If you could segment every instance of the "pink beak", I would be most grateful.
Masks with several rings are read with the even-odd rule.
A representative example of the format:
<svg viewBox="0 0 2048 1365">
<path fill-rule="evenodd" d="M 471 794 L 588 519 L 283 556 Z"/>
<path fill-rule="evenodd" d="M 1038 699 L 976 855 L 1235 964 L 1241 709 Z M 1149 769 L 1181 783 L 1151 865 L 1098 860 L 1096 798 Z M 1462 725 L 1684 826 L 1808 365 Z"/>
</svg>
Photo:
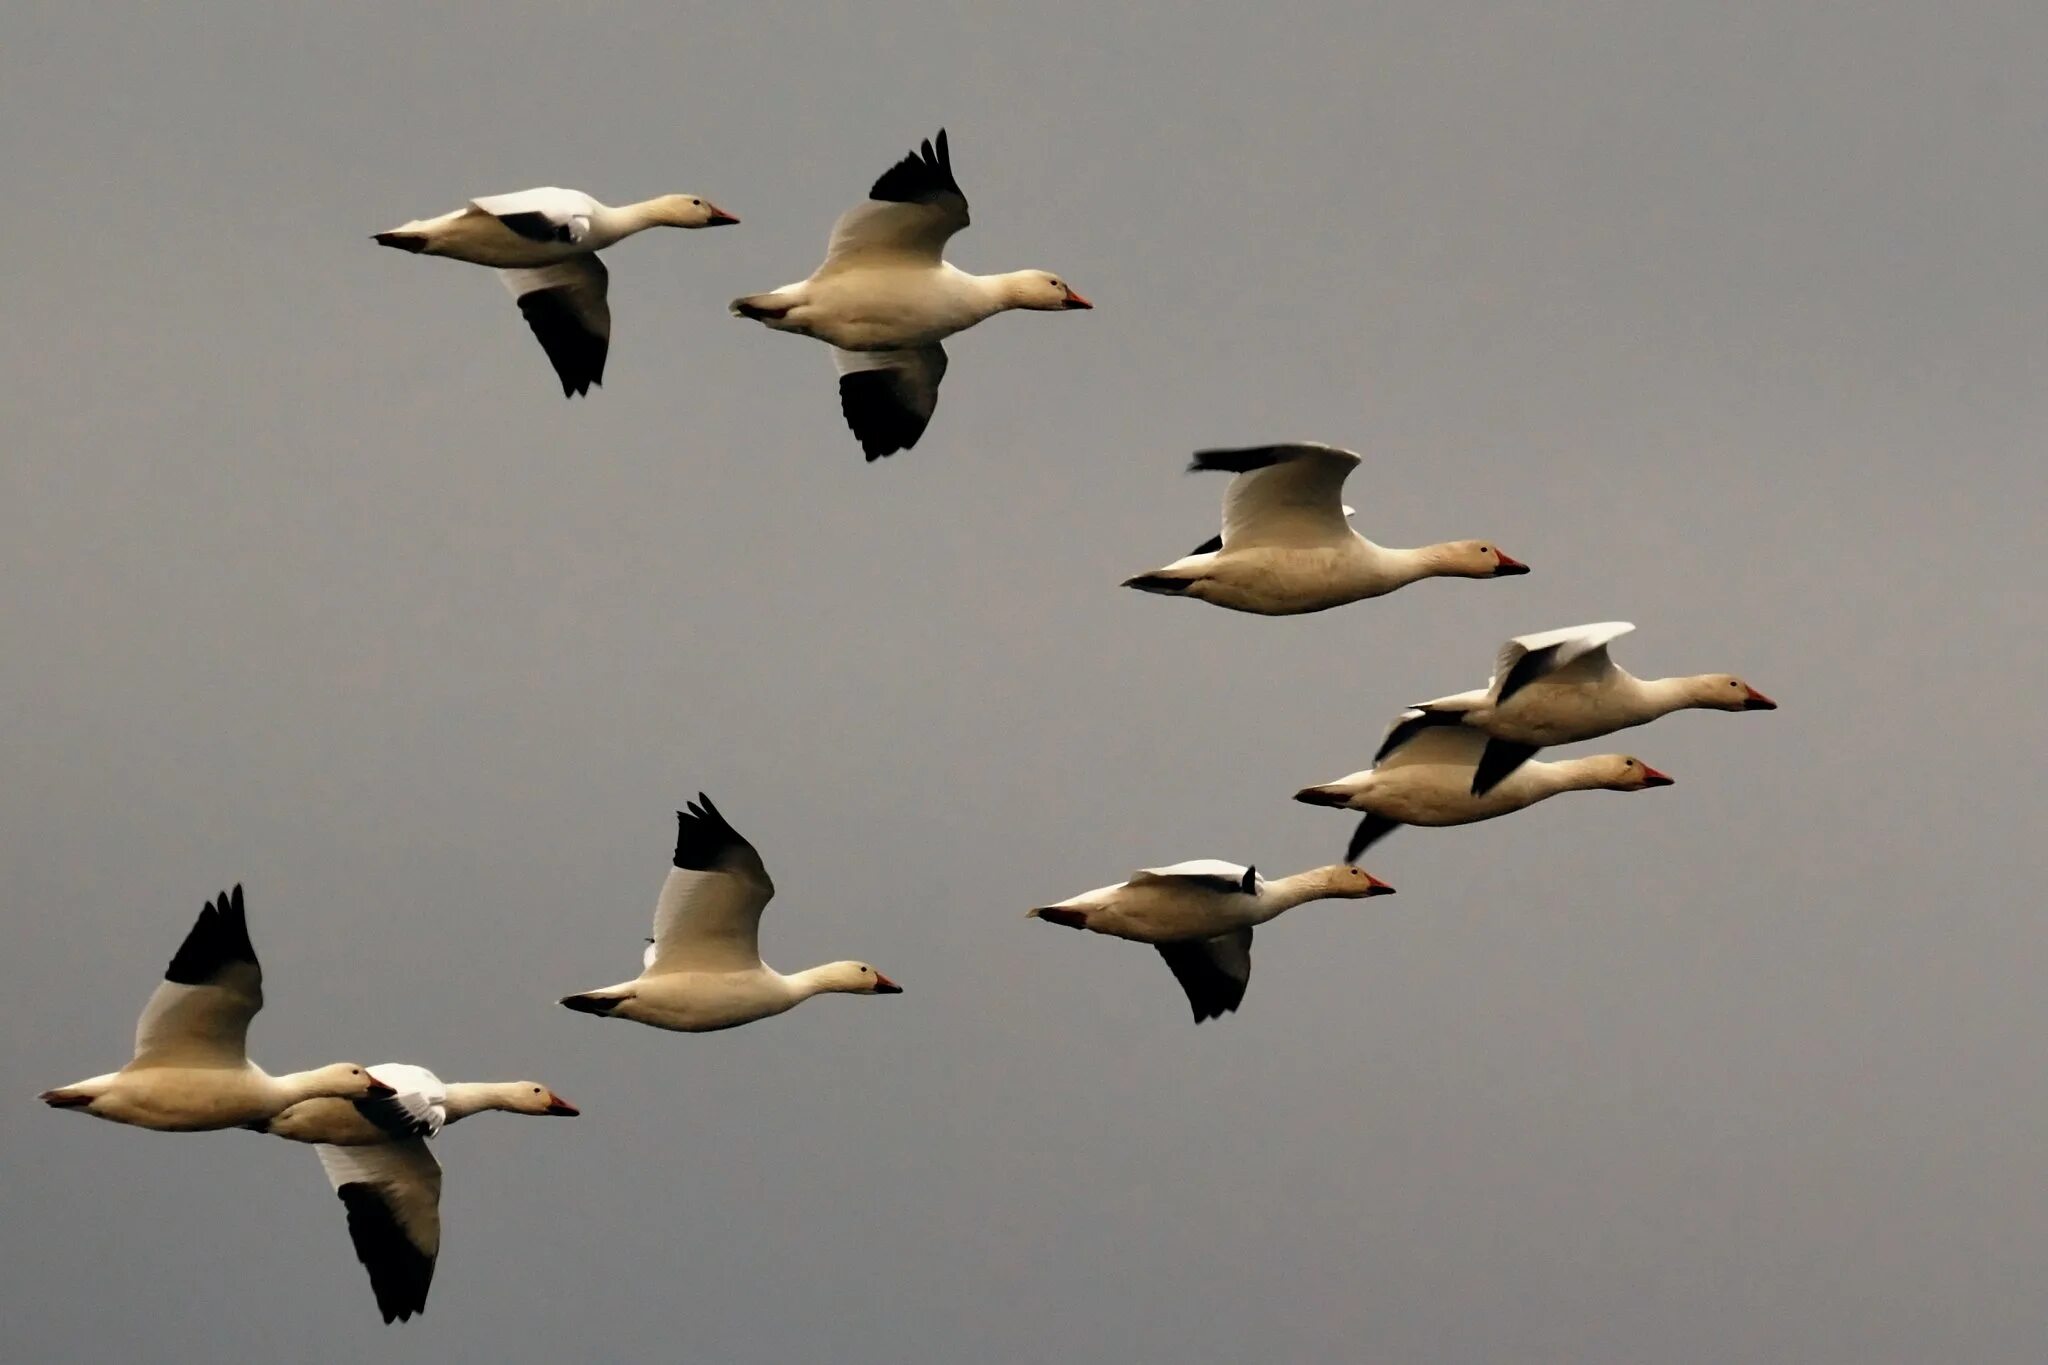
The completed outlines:
<svg viewBox="0 0 2048 1365">
<path fill-rule="evenodd" d="M 1395 894 L 1397 889 L 1367 872 L 1368 889 L 1367 896 L 1373 896 Z"/>
<path fill-rule="evenodd" d="M 902 993 L 903 988 L 878 970 L 875 972 L 876 977 L 875 994 L 893 994 Z"/>
<path fill-rule="evenodd" d="M 1515 559 L 1503 550 L 1496 548 L 1498 564 L 1495 570 L 1495 576 L 1511 576 L 1530 573 L 1529 565 Z"/>
<path fill-rule="evenodd" d="M 707 205 L 711 211 L 711 215 L 707 221 L 707 225 L 713 226 L 738 224 L 741 220 L 735 215 L 730 214 L 714 205 Z"/>
<path fill-rule="evenodd" d="M 580 1109 L 550 1092 L 549 1100 L 544 1110 L 547 1114 L 557 1116 L 579 1116 Z"/>
<path fill-rule="evenodd" d="M 1674 785 L 1676 780 L 1644 762 L 1643 767 L 1645 787 L 1656 787 Z"/>
<path fill-rule="evenodd" d="M 1752 687 L 1746 687 L 1747 694 L 1744 705 L 1744 710 L 1777 710 L 1777 704 L 1769 698 Z"/>
<path fill-rule="evenodd" d="M 1064 305 L 1068 310 L 1079 309 L 1092 309 L 1094 305 L 1070 287 L 1065 287 L 1065 300 Z"/>
</svg>

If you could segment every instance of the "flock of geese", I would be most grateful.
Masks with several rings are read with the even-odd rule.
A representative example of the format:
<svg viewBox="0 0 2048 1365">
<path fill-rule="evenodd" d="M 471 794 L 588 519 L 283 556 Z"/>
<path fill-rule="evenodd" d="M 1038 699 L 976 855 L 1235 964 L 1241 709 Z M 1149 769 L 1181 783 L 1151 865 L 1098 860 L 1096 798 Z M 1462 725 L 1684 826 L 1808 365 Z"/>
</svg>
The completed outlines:
<svg viewBox="0 0 2048 1365">
<path fill-rule="evenodd" d="M 1634 627 L 1614 621 L 1518 636 L 1501 646 L 1488 684 L 1401 710 L 1366 770 L 1300 789 L 1295 800 L 1362 814 L 1342 862 L 1268 880 L 1250 866 L 1205 859 L 1140 870 L 1124 881 L 1029 910 L 1030 918 L 1155 946 L 1188 998 L 1196 1024 L 1238 1009 L 1247 988 L 1254 928 L 1308 901 L 1387 895 L 1395 889 L 1355 864 L 1366 849 L 1401 825 L 1452 826 L 1493 819 L 1570 790 L 1640 791 L 1673 781 L 1640 759 L 1620 753 L 1540 762 L 1540 749 L 1599 738 L 1681 709 L 1769 710 L 1775 703 L 1732 674 L 1639 680 L 1613 662 L 1608 647 Z M 162 1132 L 246 1128 L 314 1146 L 347 1215 L 348 1229 L 386 1323 L 423 1312 L 438 1253 L 441 1168 L 427 1144 L 445 1125 L 484 1111 L 574 1117 L 578 1110 L 540 1082 L 448 1083 L 417 1065 L 343 1063 L 273 1077 L 249 1060 L 245 1035 L 264 998 L 240 885 L 203 907 L 141 1014 L 132 1057 L 120 1070 L 42 1092 L 47 1105 Z M 931 419 L 947 361 L 942 339 L 1010 308 L 1063 312 L 1092 306 L 1057 276 L 1037 269 L 978 277 L 944 261 L 945 243 L 970 221 L 943 132 L 886 171 L 832 229 L 824 262 L 804 281 L 732 301 L 732 314 L 833 346 L 844 418 L 870 461 L 916 445 Z M 1380 547 L 1353 529 L 1341 491 L 1359 456 L 1318 443 L 1199 452 L 1190 469 L 1231 473 L 1220 535 L 1123 586 L 1258 615 L 1299 615 L 1383 595 L 1428 577 L 1501 578 L 1530 571 L 1495 542 L 1478 538 L 1406 549 Z M 817 994 L 896 995 L 902 988 L 868 962 L 839 961 L 784 975 L 762 962 L 757 933 L 775 887 L 756 849 L 703 794 L 677 814 L 678 836 L 637 976 L 561 999 L 569 1010 L 687 1033 L 729 1029 L 781 1014 Z M 601 383 L 609 342 L 608 272 L 597 252 L 652 226 L 711 227 L 740 221 L 702 196 L 676 194 L 615 208 L 573 190 L 547 188 L 473 200 L 457 211 L 374 235 L 380 245 L 497 268 L 569 396 Z"/>
</svg>

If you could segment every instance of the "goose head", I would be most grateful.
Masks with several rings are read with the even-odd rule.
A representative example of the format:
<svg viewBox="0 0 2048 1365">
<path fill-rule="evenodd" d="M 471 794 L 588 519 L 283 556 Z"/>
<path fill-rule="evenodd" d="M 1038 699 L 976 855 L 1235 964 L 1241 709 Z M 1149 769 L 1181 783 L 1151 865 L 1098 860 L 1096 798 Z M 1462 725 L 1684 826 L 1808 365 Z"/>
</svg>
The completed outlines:
<svg viewBox="0 0 2048 1365">
<path fill-rule="evenodd" d="M 1674 785 L 1674 779 L 1637 758 L 1627 755 L 1612 754 L 1596 756 L 1580 760 L 1591 786 L 1600 789 L 1630 792 L 1659 787 Z"/>
<path fill-rule="evenodd" d="M 1696 707 L 1733 711 L 1774 710 L 1778 704 L 1739 678 L 1728 674 L 1709 674 L 1690 679 L 1689 698 Z"/>
<path fill-rule="evenodd" d="M 852 960 L 846 960 L 827 964 L 810 973 L 820 992 L 832 992 L 862 994 L 901 994 L 903 988 L 868 963 Z"/>
<path fill-rule="evenodd" d="M 1347 863 L 1323 866 L 1307 873 L 1320 898 L 1343 899 L 1364 898 L 1394 894 L 1396 888 L 1380 880 L 1361 867 Z"/>
<path fill-rule="evenodd" d="M 1431 562 L 1437 576 L 1476 578 L 1490 578 L 1521 575 L 1531 572 L 1528 565 L 1512 557 L 1495 542 L 1484 540 L 1466 540 L 1445 543 L 1432 547 Z"/>
<path fill-rule="evenodd" d="M 1076 292 L 1059 277 L 1042 270 L 1027 270 L 1012 273 L 1005 278 L 1004 298 L 1008 307 L 1038 311 L 1063 311 L 1092 308 L 1093 304 Z"/>
<path fill-rule="evenodd" d="M 312 1096 L 348 1099 L 389 1098 L 398 1093 L 393 1087 L 380 1081 L 366 1069 L 356 1064 L 343 1062 L 329 1065 L 303 1074 L 304 1086 Z"/>
<path fill-rule="evenodd" d="M 740 221 L 737 217 L 722 210 L 706 198 L 679 193 L 661 196 L 652 202 L 652 218 L 660 225 L 689 229 L 736 224 Z"/>
<path fill-rule="evenodd" d="M 507 1103 L 502 1106 L 506 1111 L 535 1116 L 578 1116 L 581 1110 L 564 1100 L 547 1087 L 536 1082 L 520 1081 L 511 1084 Z"/>
</svg>

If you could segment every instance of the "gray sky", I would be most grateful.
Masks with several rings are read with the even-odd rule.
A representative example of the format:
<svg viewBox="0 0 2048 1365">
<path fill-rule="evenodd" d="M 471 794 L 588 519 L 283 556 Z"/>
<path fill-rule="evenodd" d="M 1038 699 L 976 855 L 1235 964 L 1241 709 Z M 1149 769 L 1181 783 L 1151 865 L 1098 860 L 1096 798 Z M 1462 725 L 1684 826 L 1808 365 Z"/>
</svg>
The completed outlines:
<svg viewBox="0 0 2048 1365">
<path fill-rule="evenodd" d="M 2038 6 L 1329 6 L 1243 15 L 1143 4 L 610 7 L 210 7 L 208 15 L 34 2 L 11 9 L 0 57 L 0 152 L 13 194 L 0 465 L 0 848 L 8 883 L 0 1063 L 0 1304 L 13 1358 L 843 1361 L 2036 1361 L 2048 1326 L 2042 879 L 2042 455 L 2048 408 L 2048 19 Z M 1027 924 L 1021 911 L 1155 863 L 1213 855 L 1285 872 L 1338 857 L 1350 822 L 1287 796 L 1363 765 L 1399 703 L 1477 684 L 1506 634 L 1616 617 L 1640 623 L 1620 657 L 1642 675 L 1734 669 L 1783 703 L 1773 716 L 1682 715 L 1626 738 L 1679 785 L 1644 796 L 1576 795 L 1486 826 L 1398 834 L 1367 860 L 1398 898 L 1304 907 L 1262 934 L 1245 1009 L 1200 1029 L 1149 950 Z M 270 986 L 254 1052 L 269 1067 L 408 1059 L 461 1079 L 538 1077 L 586 1109 L 574 1122 L 485 1117 L 445 1135 L 447 1244 L 426 1317 L 384 1328 L 312 1153 L 246 1134 L 166 1137 L 44 1112 L 33 1092 L 122 1062 L 136 1011 L 205 896 L 241 879 Z M 724 300 L 807 274 L 833 216 L 942 123 L 977 220 L 951 255 L 966 269 L 1054 268 L 1098 311 L 1000 318 L 958 339 L 938 416 L 917 450 L 869 468 L 840 422 L 826 348 L 728 319 Z M 1346 495 L 1383 543 L 1495 537 L 1536 571 L 1274 621 L 1116 590 L 1213 532 L 1223 482 L 1177 472 L 1200 445 L 1323 438 L 1366 453 Z M 780 886 L 763 945 L 783 970 L 860 955 L 906 984 L 897 999 L 829 998 L 739 1032 L 696 1038 L 571 1016 L 553 998 L 631 975 L 681 802 L 702 787 L 759 846 Z M 714 196 L 743 227 L 639 238 L 611 251 L 616 327 L 605 388 L 571 403 L 488 272 L 374 249 L 367 233 L 484 194 L 543 183 L 626 201 L 676 189 Z"/>
</svg>

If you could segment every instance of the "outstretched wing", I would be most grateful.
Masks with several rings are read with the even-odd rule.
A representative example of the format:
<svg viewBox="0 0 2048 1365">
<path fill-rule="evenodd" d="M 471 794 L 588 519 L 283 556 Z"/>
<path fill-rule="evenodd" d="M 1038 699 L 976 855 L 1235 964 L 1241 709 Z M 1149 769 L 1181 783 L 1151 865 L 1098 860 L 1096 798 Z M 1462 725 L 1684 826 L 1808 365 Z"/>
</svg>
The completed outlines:
<svg viewBox="0 0 2048 1365">
<path fill-rule="evenodd" d="M 1377 770 L 1387 770 L 1419 764 L 1444 764 L 1471 767 L 1477 765 L 1488 737 L 1481 732 L 1458 725 L 1416 725 L 1412 709 L 1397 716 L 1380 748 L 1375 764 Z"/>
<path fill-rule="evenodd" d="M 384 1321 L 405 1320 L 423 1311 L 434 1273 L 440 1238 L 438 1205 L 442 1182 L 441 1166 L 421 1139 L 412 1138 L 374 1146 L 317 1146 L 322 1166 L 347 1212 L 349 1232 L 359 1260 L 365 1268 Z"/>
<path fill-rule="evenodd" d="M 946 132 L 942 128 L 935 142 L 928 140 L 873 182 L 868 200 L 845 212 L 835 224 L 819 274 L 833 273 L 859 261 L 890 257 L 926 264 L 938 264 L 950 237 L 970 224 L 967 201 L 952 173 Z"/>
<path fill-rule="evenodd" d="M 1606 649 L 1610 642 L 1634 630 L 1634 625 L 1626 622 L 1605 622 L 1525 635 L 1508 640 L 1496 656 L 1492 702 L 1498 707 L 1529 683 L 1546 678 L 1594 681 L 1614 667 Z"/>
<path fill-rule="evenodd" d="M 1136 885 L 1171 882 L 1198 887 L 1220 893 L 1256 894 L 1259 880 L 1255 867 L 1233 864 L 1223 860 L 1203 859 L 1158 868 L 1142 869 L 1132 875 L 1127 884 Z"/>
<path fill-rule="evenodd" d="M 611 321 L 608 303 L 608 269 L 595 253 L 572 257 L 544 267 L 500 270 L 500 278 L 515 298 L 522 313 L 557 374 L 565 397 L 586 394 L 592 385 L 601 384 L 608 352 Z"/>
<path fill-rule="evenodd" d="M 1255 545 L 1298 546 L 1334 543 L 1353 535 L 1342 500 L 1342 484 L 1360 459 L 1354 453 L 1326 445 L 1309 443 L 1198 452 L 1188 467 L 1190 471 L 1225 471 L 1237 474 L 1224 497 L 1223 547 L 1238 548 Z"/>
<path fill-rule="evenodd" d="M 135 1044 L 135 1063 L 200 1068 L 241 1068 L 247 1064 L 246 1036 L 248 1025 L 263 1003 L 261 970 L 247 932 L 242 888 L 239 884 L 202 909 L 139 1018 Z"/>
<path fill-rule="evenodd" d="M 657 975 L 685 971 L 741 971 L 759 968 L 758 931 L 761 914 L 775 891 L 757 851 L 727 821 L 703 793 L 678 814 L 678 839 L 672 867 L 661 891 L 654 916 L 653 936 L 643 975 Z"/>
<path fill-rule="evenodd" d="M 843 417 L 860 442 L 868 462 L 916 446 L 935 410 L 939 387 L 949 363 L 944 349 L 936 344 L 916 349 L 863 352 L 834 349 Z"/>
<path fill-rule="evenodd" d="M 1238 1009 L 1248 985 L 1253 929 L 1249 928 L 1207 939 L 1160 944 L 1156 947 L 1189 999 L 1195 1024 Z"/>
</svg>

